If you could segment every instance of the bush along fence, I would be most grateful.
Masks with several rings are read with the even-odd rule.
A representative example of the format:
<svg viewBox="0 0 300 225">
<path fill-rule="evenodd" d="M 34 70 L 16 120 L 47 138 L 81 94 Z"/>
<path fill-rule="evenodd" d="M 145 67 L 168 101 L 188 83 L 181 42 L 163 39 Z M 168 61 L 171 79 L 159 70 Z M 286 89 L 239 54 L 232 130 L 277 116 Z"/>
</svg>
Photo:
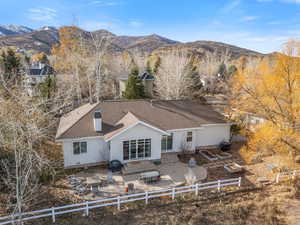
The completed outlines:
<svg viewBox="0 0 300 225">
<path fill-rule="evenodd" d="M 99 208 L 109 206 L 116 206 L 120 210 L 122 204 L 132 202 L 144 200 L 146 205 L 150 201 L 148 200 L 165 196 L 171 197 L 173 201 L 177 195 L 183 193 L 194 192 L 197 196 L 199 191 L 212 189 L 216 189 L 220 192 L 222 187 L 231 186 L 241 186 L 241 177 L 238 178 L 234 178 L 203 183 L 197 183 L 192 185 L 175 187 L 170 188 L 166 189 L 132 194 L 124 195 L 111 198 L 107 198 L 99 200 L 91 201 L 75 204 L 58 207 L 53 207 L 51 208 L 22 213 L 21 215 L 15 215 L 0 217 L 0 225 L 9 224 L 13 224 L 17 222 L 32 220 L 40 218 L 48 217 L 52 217 L 52 221 L 54 224 L 58 215 L 59 215 L 82 211 L 87 217 L 91 209 Z"/>
<path fill-rule="evenodd" d="M 300 176 L 300 170 L 293 170 L 295 171 L 282 172 L 277 174 L 276 177 L 276 183 L 279 183 L 280 179 L 285 179 L 283 178 L 287 179 L 285 178 L 290 179 L 294 179 L 298 176 Z"/>
</svg>

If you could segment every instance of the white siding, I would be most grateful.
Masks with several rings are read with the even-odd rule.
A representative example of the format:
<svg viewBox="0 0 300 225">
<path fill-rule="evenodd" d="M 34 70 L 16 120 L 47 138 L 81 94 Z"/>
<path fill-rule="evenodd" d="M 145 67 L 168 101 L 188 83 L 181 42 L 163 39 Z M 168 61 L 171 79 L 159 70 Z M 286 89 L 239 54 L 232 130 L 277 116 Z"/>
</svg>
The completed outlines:
<svg viewBox="0 0 300 225">
<path fill-rule="evenodd" d="M 229 141 L 230 137 L 230 125 L 228 124 L 218 124 L 214 125 L 210 125 L 201 127 L 197 129 L 193 128 L 189 129 L 172 131 L 168 131 L 169 133 L 173 133 L 173 151 L 181 151 L 183 146 L 187 147 L 191 150 L 198 146 L 202 146 L 217 145 L 221 142 L 224 141 Z M 187 145 L 186 140 L 187 132 L 189 131 L 193 132 L 193 140 L 189 147 Z"/>
<path fill-rule="evenodd" d="M 96 137 L 98 138 L 89 138 L 77 140 L 73 140 L 63 141 L 64 159 L 64 165 L 65 167 L 78 166 L 86 164 L 90 164 L 97 163 L 108 160 L 109 158 L 108 146 L 106 142 L 102 139 L 104 138 Z M 76 155 L 73 154 L 73 142 L 77 142 L 75 141 L 86 141 L 87 143 L 87 153 L 84 153 Z"/>
<path fill-rule="evenodd" d="M 138 124 L 125 132 L 116 137 L 111 140 L 110 155 L 110 159 L 113 160 L 118 160 L 122 162 L 123 162 L 123 141 L 152 138 L 151 139 L 151 158 L 147 158 L 147 159 L 152 160 L 161 158 L 161 133 L 155 130 L 145 126 L 141 124 Z"/>
<path fill-rule="evenodd" d="M 217 145 L 221 143 L 223 141 L 229 141 L 230 137 L 230 125 L 228 124 L 221 124 L 219 125 L 214 125 L 204 126 L 202 130 L 198 130 L 197 133 L 196 146 L 202 146 Z"/>
</svg>

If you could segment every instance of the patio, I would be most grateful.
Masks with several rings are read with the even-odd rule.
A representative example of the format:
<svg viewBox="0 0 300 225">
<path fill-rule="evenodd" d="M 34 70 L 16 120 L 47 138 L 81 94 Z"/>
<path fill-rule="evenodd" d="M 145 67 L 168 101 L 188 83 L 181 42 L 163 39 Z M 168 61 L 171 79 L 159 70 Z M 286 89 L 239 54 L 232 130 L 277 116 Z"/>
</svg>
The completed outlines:
<svg viewBox="0 0 300 225">
<path fill-rule="evenodd" d="M 149 161 L 143 161 L 131 163 L 127 167 L 130 171 L 124 175 L 121 173 L 116 173 L 112 174 L 113 183 L 107 182 L 109 176 L 109 171 L 106 169 L 91 168 L 86 171 L 82 171 L 75 175 L 76 178 L 81 180 L 89 186 L 95 184 L 101 184 L 97 194 L 93 193 L 89 193 L 81 196 L 85 200 L 99 199 L 107 197 L 111 197 L 119 195 L 126 194 L 126 189 L 130 183 L 134 185 L 134 192 L 140 192 L 164 189 L 171 187 L 182 185 L 186 183 L 186 174 L 194 174 L 197 181 L 204 181 L 207 177 L 207 168 L 196 166 L 190 169 L 187 164 L 180 162 L 177 156 L 177 153 L 162 154 L 161 165 L 156 165 Z M 142 171 L 151 171 L 156 170 L 160 172 L 161 177 L 160 181 L 148 184 L 138 179 L 140 174 L 139 169 Z"/>
</svg>

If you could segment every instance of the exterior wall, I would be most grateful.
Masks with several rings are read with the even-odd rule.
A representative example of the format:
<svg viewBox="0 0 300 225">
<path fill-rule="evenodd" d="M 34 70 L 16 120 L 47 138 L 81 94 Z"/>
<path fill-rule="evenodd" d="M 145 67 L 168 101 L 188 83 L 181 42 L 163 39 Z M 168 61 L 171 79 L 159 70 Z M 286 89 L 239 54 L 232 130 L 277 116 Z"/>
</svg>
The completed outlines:
<svg viewBox="0 0 300 225">
<path fill-rule="evenodd" d="M 160 159 L 161 157 L 161 138 L 162 134 L 159 132 L 143 125 L 142 124 L 138 124 L 125 132 L 114 138 L 110 141 L 110 159 L 113 160 L 118 160 L 124 163 L 123 158 L 123 141 L 152 138 L 151 139 L 151 157 L 146 159 L 147 160 L 151 160 Z"/>
<path fill-rule="evenodd" d="M 85 138 L 74 140 L 63 140 L 64 162 L 65 167 L 72 167 L 89 164 L 94 164 L 109 160 L 118 160 L 124 163 L 123 158 L 123 141 L 151 138 L 151 157 L 145 160 L 153 160 L 161 158 L 161 142 L 162 134 L 155 130 L 141 124 L 138 124 L 125 132 L 114 138 L 109 143 L 105 142 L 103 138 L 99 137 L 91 138 Z M 218 124 L 216 125 L 210 125 L 197 128 L 186 129 L 182 130 L 168 131 L 169 133 L 173 133 L 173 152 L 182 151 L 183 147 L 193 150 L 198 146 L 218 145 L 221 141 L 229 141 L 230 137 L 230 124 Z M 87 141 L 87 153 L 76 155 L 73 154 L 73 141 Z M 186 142 L 186 136 L 188 131 L 192 131 L 193 135 L 192 143 L 188 146 Z"/>
<path fill-rule="evenodd" d="M 205 126 L 198 128 L 187 129 L 181 130 L 172 131 L 168 131 L 169 133 L 173 133 L 173 151 L 177 151 L 175 152 L 182 151 L 183 146 L 189 150 L 193 150 L 198 146 L 204 146 L 217 145 L 221 143 L 219 142 L 225 141 L 229 141 L 230 137 L 230 124 L 217 124 L 215 125 L 211 125 Z M 193 135 L 192 143 L 188 144 L 186 142 L 187 132 L 190 131 L 194 134 Z"/>
<path fill-rule="evenodd" d="M 128 81 L 124 80 L 119 80 L 119 94 L 121 98 L 123 92 L 125 91 L 126 87 L 126 82 Z"/>
<path fill-rule="evenodd" d="M 64 167 L 80 166 L 80 165 L 84 166 L 84 164 L 94 164 L 99 163 L 103 161 L 109 160 L 108 144 L 105 142 L 103 138 L 99 137 L 94 137 L 96 138 L 89 138 L 83 139 L 85 138 L 74 140 L 69 140 L 63 141 L 64 161 Z M 76 155 L 73 154 L 73 142 L 77 142 L 75 141 L 86 141 L 87 143 L 87 153 L 84 153 Z"/>
<path fill-rule="evenodd" d="M 144 88 L 145 88 L 145 92 L 146 96 L 151 97 L 153 96 L 153 86 L 154 80 L 143 80 Z"/>
</svg>

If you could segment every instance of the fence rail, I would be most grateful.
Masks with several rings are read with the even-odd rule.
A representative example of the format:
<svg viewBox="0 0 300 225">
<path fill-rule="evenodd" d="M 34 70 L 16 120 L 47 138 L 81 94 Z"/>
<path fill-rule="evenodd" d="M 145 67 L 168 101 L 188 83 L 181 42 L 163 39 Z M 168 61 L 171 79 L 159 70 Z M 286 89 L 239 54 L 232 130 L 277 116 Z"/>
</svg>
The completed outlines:
<svg viewBox="0 0 300 225">
<path fill-rule="evenodd" d="M 300 176 L 300 170 L 293 170 L 295 171 L 282 172 L 277 174 L 276 177 L 276 183 L 279 183 L 280 179 L 285 178 L 290 178 L 294 179 L 298 176 Z"/>
<path fill-rule="evenodd" d="M 166 196 L 170 196 L 174 200 L 176 195 L 184 193 L 193 192 L 197 195 L 200 190 L 216 189 L 220 191 L 222 187 L 237 185 L 239 188 L 241 185 L 241 177 L 235 178 L 203 183 L 198 183 L 191 185 L 175 187 L 161 190 L 149 191 L 138 193 L 119 196 L 111 198 L 107 198 L 99 200 L 91 201 L 57 207 L 22 213 L 21 215 L 15 215 L 0 217 L 0 225 L 11 224 L 22 221 L 26 221 L 41 218 L 48 217 L 52 217 L 52 222 L 55 223 L 57 215 L 60 215 L 75 212 L 83 211 L 87 217 L 91 209 L 99 208 L 109 206 L 117 206 L 119 211 L 121 207 L 121 204 L 126 203 L 143 200 L 148 204 L 149 200 L 155 198 Z"/>
</svg>

